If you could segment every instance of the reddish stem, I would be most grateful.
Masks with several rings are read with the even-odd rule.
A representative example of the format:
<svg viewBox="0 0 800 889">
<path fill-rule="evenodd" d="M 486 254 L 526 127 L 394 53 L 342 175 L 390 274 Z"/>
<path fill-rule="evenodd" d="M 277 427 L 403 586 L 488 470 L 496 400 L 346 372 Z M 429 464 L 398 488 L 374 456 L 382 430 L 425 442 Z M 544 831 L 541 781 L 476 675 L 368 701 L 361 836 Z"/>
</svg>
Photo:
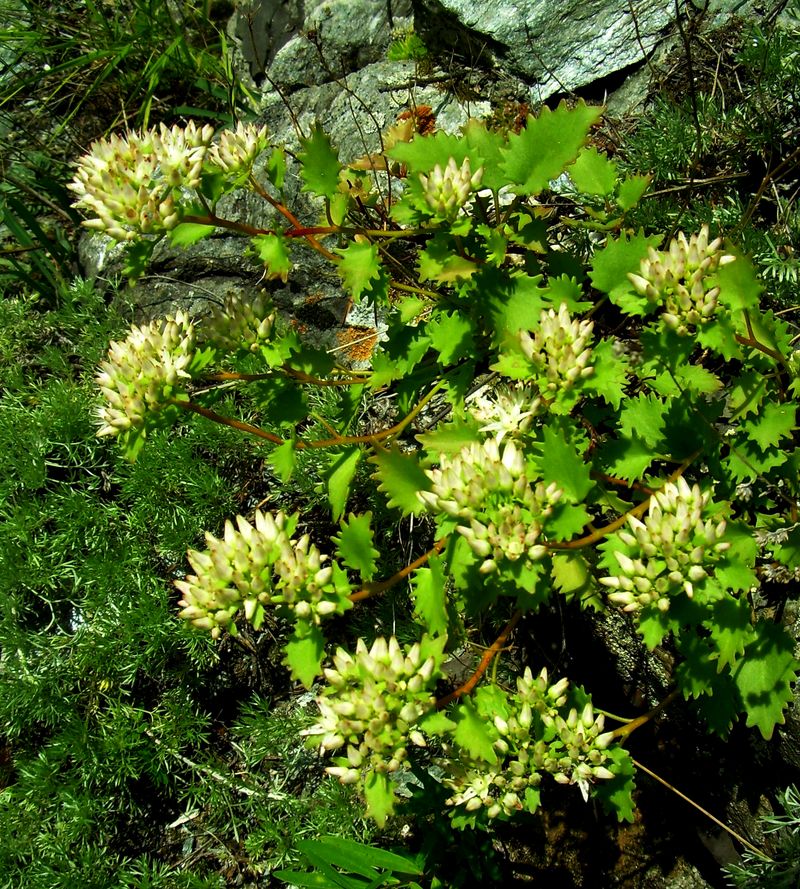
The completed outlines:
<svg viewBox="0 0 800 889">
<path fill-rule="evenodd" d="M 442 538 L 427 552 L 389 578 L 383 581 L 367 583 L 362 589 L 348 596 L 351 602 L 361 601 L 382 593 L 402 580 L 428 561 L 432 556 L 441 552 L 446 543 L 448 538 Z"/>
<path fill-rule="evenodd" d="M 437 709 L 442 709 L 454 700 L 464 695 L 471 693 L 489 666 L 492 660 L 504 646 L 510 634 L 521 618 L 523 613 L 521 609 L 517 609 L 513 614 L 501 633 L 494 642 L 485 652 L 473 675 L 463 684 L 453 691 L 436 702 Z"/>
</svg>

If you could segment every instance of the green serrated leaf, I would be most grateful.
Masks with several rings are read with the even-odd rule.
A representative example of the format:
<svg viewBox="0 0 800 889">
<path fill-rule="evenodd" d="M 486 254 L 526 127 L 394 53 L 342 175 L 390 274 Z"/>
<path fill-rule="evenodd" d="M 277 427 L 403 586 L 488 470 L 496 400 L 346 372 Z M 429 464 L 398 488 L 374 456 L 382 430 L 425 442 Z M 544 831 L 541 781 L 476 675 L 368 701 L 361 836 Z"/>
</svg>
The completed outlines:
<svg viewBox="0 0 800 889">
<path fill-rule="evenodd" d="M 496 130 L 489 130 L 485 122 L 472 117 L 463 128 L 464 137 L 471 151 L 471 157 L 479 156 L 482 161 L 483 173 L 481 181 L 481 187 L 497 190 L 507 184 L 506 178 L 502 171 L 502 149 L 507 145 L 507 134 Z"/>
<path fill-rule="evenodd" d="M 664 612 L 652 607 L 639 612 L 637 629 L 647 646 L 652 652 L 675 627 L 669 617 L 668 612 Z"/>
<path fill-rule="evenodd" d="M 744 440 L 737 440 L 729 444 L 730 453 L 723 461 L 726 470 L 735 482 L 751 481 L 768 472 L 772 469 L 785 463 L 789 456 L 787 452 L 778 448 L 771 448 L 763 452 L 759 447 L 748 439 Z"/>
<path fill-rule="evenodd" d="M 378 489 L 388 496 L 388 507 L 399 508 L 405 514 L 411 513 L 418 514 L 424 510 L 422 502 L 417 495 L 418 491 L 431 490 L 431 482 L 415 458 L 403 454 L 394 443 L 391 448 L 378 451 L 369 461 L 377 467 L 375 475 L 379 481 Z"/>
<path fill-rule="evenodd" d="M 602 600 L 598 591 L 598 585 L 593 576 L 589 565 L 586 559 L 581 553 L 574 551 L 555 552 L 552 557 L 552 577 L 554 586 L 564 595 L 567 601 L 576 601 L 584 607 L 589 606 L 596 608 L 602 607 Z"/>
<path fill-rule="evenodd" d="M 676 645 L 683 659 L 674 672 L 678 686 L 686 699 L 699 697 L 708 693 L 718 671 L 715 662 L 715 652 L 709 640 L 689 633 L 676 638 Z"/>
<path fill-rule="evenodd" d="M 456 725 L 453 735 L 455 742 L 474 759 L 480 759 L 492 764 L 497 763 L 497 756 L 493 745 L 498 736 L 495 726 L 478 713 L 471 701 L 465 700 L 452 715 Z"/>
<path fill-rule="evenodd" d="M 728 409 L 731 415 L 744 417 L 759 410 L 767 389 L 767 379 L 763 374 L 753 370 L 746 370 L 727 385 L 726 394 Z"/>
<path fill-rule="evenodd" d="M 448 718 L 443 711 L 432 710 L 421 718 L 417 723 L 418 727 L 427 734 L 437 736 L 450 734 L 457 727 L 457 723 Z"/>
<path fill-rule="evenodd" d="M 605 765 L 613 772 L 614 778 L 595 782 L 592 786 L 592 796 L 602 804 L 605 810 L 616 815 L 619 821 L 633 822 L 635 818 L 635 808 L 633 799 L 634 783 L 634 765 L 629 753 L 622 747 L 615 745 L 607 749 L 607 756 L 609 760 Z"/>
<path fill-rule="evenodd" d="M 622 435 L 629 439 L 636 436 L 655 449 L 659 444 L 663 444 L 663 433 L 666 421 L 668 406 L 665 402 L 653 395 L 640 394 L 628 399 L 620 412 L 619 422 Z"/>
<path fill-rule="evenodd" d="M 794 404 L 787 403 L 781 404 L 774 402 L 769 402 L 763 408 L 759 414 L 742 423 L 742 427 L 751 439 L 764 451 L 773 446 L 778 445 L 780 441 L 791 436 L 796 427 L 796 408 Z"/>
<path fill-rule="evenodd" d="M 587 106 L 581 101 L 572 110 L 563 102 L 553 111 L 544 106 L 538 117 L 529 116 L 524 130 L 518 134 L 510 134 L 508 148 L 502 148 L 503 168 L 516 194 L 529 195 L 538 194 L 572 162 L 576 159 L 587 138 L 590 128 L 600 117 L 601 109 Z"/>
<path fill-rule="evenodd" d="M 430 339 L 432 347 L 439 352 L 439 360 L 441 365 L 446 366 L 454 363 L 462 358 L 474 353 L 475 344 L 473 329 L 473 324 L 470 318 L 458 312 L 442 312 L 436 312 L 436 318 L 427 325 L 426 331 Z"/>
<path fill-rule="evenodd" d="M 600 153 L 593 147 L 583 147 L 580 152 L 577 159 L 568 169 L 569 175 L 578 190 L 584 194 L 604 196 L 613 193 L 617 183 L 617 167 L 616 163 Z"/>
<path fill-rule="evenodd" d="M 738 658 L 744 651 L 745 647 L 752 641 L 754 636 L 749 603 L 746 598 L 738 599 L 726 594 L 723 598 L 713 604 L 713 616 L 703 622 L 718 653 L 716 666 L 717 672 L 721 672 L 725 667 L 734 665 Z"/>
<path fill-rule="evenodd" d="M 550 306 L 549 292 L 547 287 L 541 286 L 542 276 L 532 276 L 521 274 L 514 274 L 510 276 L 495 270 L 483 270 L 477 283 L 482 299 L 486 301 L 496 343 L 503 344 L 521 330 L 534 330 L 538 328 L 542 311 Z"/>
<path fill-rule="evenodd" d="M 371 527 L 371 511 L 358 516 L 351 513 L 348 520 L 341 522 L 341 529 L 339 534 L 333 538 L 337 547 L 337 553 L 342 562 L 348 567 L 359 572 L 364 581 L 370 581 L 375 573 L 378 558 L 380 554 L 373 544 L 373 533 Z"/>
<path fill-rule="evenodd" d="M 288 440 L 271 451 L 267 458 L 281 481 L 285 483 L 289 481 L 294 471 L 296 460 L 296 446 L 294 440 Z"/>
<path fill-rule="evenodd" d="M 613 440 L 602 446 L 599 457 L 602 466 L 611 476 L 618 477 L 627 481 L 636 481 L 641 479 L 650 465 L 657 456 L 647 444 L 636 437 L 628 439 L 624 438 Z"/>
<path fill-rule="evenodd" d="M 284 663 L 290 668 L 291 678 L 301 682 L 305 688 L 311 688 L 316 678 L 321 672 L 321 665 L 324 655 L 324 638 L 319 628 L 312 625 L 298 623 L 293 634 L 289 638 L 286 644 Z"/>
<path fill-rule="evenodd" d="M 379 258 L 377 245 L 366 243 L 351 242 L 346 248 L 335 251 L 343 258 L 337 265 L 337 270 L 342 277 L 346 288 L 350 291 L 357 304 L 364 293 L 372 290 L 379 281 L 383 271 Z"/>
<path fill-rule="evenodd" d="M 570 313 L 575 314 L 581 313 L 591 308 L 593 304 L 583 298 L 585 294 L 581 285 L 575 277 L 563 274 L 557 277 L 553 277 L 548 280 L 546 289 L 550 301 L 554 307 L 559 307 L 563 302 Z"/>
<path fill-rule="evenodd" d="M 304 191 L 309 191 L 324 197 L 331 198 L 337 193 L 341 168 L 337 153 L 333 148 L 329 138 L 320 127 L 315 126 L 309 139 L 301 139 L 302 150 L 298 153 L 301 164 L 301 177 L 304 183 Z"/>
<path fill-rule="evenodd" d="M 169 239 L 173 246 L 183 248 L 187 247 L 212 234 L 216 228 L 212 225 L 206 225 L 194 223 L 180 223 L 168 232 Z"/>
<path fill-rule="evenodd" d="M 456 454 L 466 446 L 481 440 L 481 436 L 475 423 L 460 419 L 456 419 L 448 423 L 441 423 L 431 432 L 418 435 L 415 437 L 430 455 Z"/>
<path fill-rule="evenodd" d="M 350 486 L 354 477 L 357 467 L 362 455 L 362 451 L 357 445 L 346 449 L 342 453 L 334 455 L 331 465 L 326 477 L 328 500 L 331 506 L 333 520 L 338 522 L 343 514 L 350 491 Z"/>
<path fill-rule="evenodd" d="M 253 237 L 251 241 L 257 255 L 265 267 L 265 274 L 268 279 L 279 279 L 286 283 L 292 264 L 287 245 L 287 240 L 280 234 L 265 234 Z"/>
<path fill-rule="evenodd" d="M 431 635 L 439 635 L 447 633 L 448 621 L 446 602 L 446 581 L 441 558 L 434 554 L 428 561 L 428 567 L 416 569 L 411 579 L 412 595 L 414 602 L 414 613 L 423 625 Z"/>
<path fill-rule="evenodd" d="M 724 738 L 727 737 L 741 709 L 741 700 L 737 690 L 728 672 L 716 674 L 707 693 L 693 702 L 693 708 L 705 722 L 709 730 Z"/>
<path fill-rule="evenodd" d="M 560 501 L 555 506 L 551 514 L 546 521 L 546 530 L 548 538 L 557 541 L 569 540 L 576 536 L 582 534 L 591 517 L 583 505 L 579 503 L 574 505 Z"/>
<path fill-rule="evenodd" d="M 798 663 L 793 655 L 794 642 L 780 625 L 767 621 L 760 621 L 754 628 L 756 638 L 747 646 L 732 674 L 736 686 L 739 691 L 747 716 L 746 726 L 756 726 L 764 738 L 769 740 L 772 736 L 775 725 L 785 723 L 784 710 L 793 697 L 790 685 L 797 680 Z"/>
<path fill-rule="evenodd" d="M 542 459 L 540 465 L 543 480 L 546 484 L 553 482 L 564 491 L 567 499 L 575 503 L 581 503 L 594 485 L 590 477 L 590 467 L 577 452 L 573 444 L 566 439 L 563 429 L 547 425 L 543 431 Z"/>
<path fill-rule="evenodd" d="M 286 171 L 286 159 L 285 150 L 283 147 L 275 146 L 272 151 L 266 165 L 266 173 L 269 180 L 279 191 L 283 187 Z"/>
<path fill-rule="evenodd" d="M 635 174 L 627 177 L 620 183 L 616 199 L 617 205 L 624 211 L 631 209 L 638 204 L 648 187 L 652 177 L 648 175 Z"/>
<path fill-rule="evenodd" d="M 700 325 L 696 335 L 697 341 L 706 349 L 713 351 L 728 361 L 741 357 L 742 351 L 736 337 L 736 331 L 731 320 L 720 312 L 712 322 Z"/>
<path fill-rule="evenodd" d="M 701 365 L 695 364 L 684 364 L 678 370 L 676 377 L 687 391 L 700 394 L 713 394 L 723 387 L 722 381 L 712 372 Z"/>
<path fill-rule="evenodd" d="M 733 312 L 737 312 L 757 309 L 763 286 L 758 279 L 754 267 L 748 258 L 739 253 L 734 261 L 720 267 L 716 273 L 716 279 L 720 288 L 719 303 Z"/>
<path fill-rule="evenodd" d="M 647 236 L 640 230 L 638 234 L 628 236 L 623 233 L 618 240 L 609 240 L 603 249 L 594 253 L 593 266 L 589 276 L 595 288 L 607 294 L 613 303 L 630 315 L 641 316 L 646 314 L 653 308 L 647 298 L 636 293 L 628 277 L 628 273 L 640 273 L 641 260 L 647 256 L 649 246 L 658 247 L 661 240 L 660 236 Z"/>
<path fill-rule="evenodd" d="M 375 820 L 379 827 L 384 827 L 389 815 L 393 814 L 395 800 L 393 787 L 388 775 L 370 771 L 367 776 L 364 786 L 364 793 L 367 805 L 367 814 Z"/>
<path fill-rule="evenodd" d="M 414 297 L 405 297 L 398 307 L 398 313 L 401 320 L 405 325 L 416 320 L 426 309 L 430 307 L 430 300 Z"/>
<path fill-rule="evenodd" d="M 604 339 L 593 346 L 591 363 L 594 369 L 593 374 L 584 383 L 586 390 L 595 392 L 609 404 L 617 410 L 625 397 L 625 388 L 627 384 L 629 369 L 627 361 L 624 357 L 615 354 L 613 342 Z"/>
<path fill-rule="evenodd" d="M 405 164 L 411 174 L 428 173 L 438 164 L 443 170 L 451 158 L 455 159 L 456 164 L 459 168 L 466 157 L 470 157 L 472 171 L 477 170 L 483 160 L 464 138 L 438 130 L 435 134 L 426 136 L 418 135 L 409 142 L 398 142 L 386 152 L 389 157 Z"/>
<path fill-rule="evenodd" d="M 418 258 L 418 275 L 421 282 L 430 280 L 442 283 L 451 283 L 467 279 L 476 273 L 479 267 L 475 262 L 458 254 L 450 236 L 444 233 L 439 233 L 428 242 L 425 248 L 419 251 Z"/>
</svg>

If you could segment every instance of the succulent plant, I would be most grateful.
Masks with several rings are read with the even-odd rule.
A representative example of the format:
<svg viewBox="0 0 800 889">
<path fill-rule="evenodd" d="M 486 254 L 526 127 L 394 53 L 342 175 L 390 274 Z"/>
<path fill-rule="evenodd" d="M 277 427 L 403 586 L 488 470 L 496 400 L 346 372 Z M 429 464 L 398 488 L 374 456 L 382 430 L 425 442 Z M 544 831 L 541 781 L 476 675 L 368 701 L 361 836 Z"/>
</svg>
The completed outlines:
<svg viewBox="0 0 800 889">
<path fill-rule="evenodd" d="M 560 391 L 570 389 L 595 371 L 589 364 L 592 354 L 591 345 L 593 322 L 572 320 L 566 305 L 562 302 L 557 312 L 552 309 L 542 311 L 538 329 L 532 333 L 522 330 L 519 335 L 523 353 L 536 369 L 533 381 L 543 395 L 553 397 Z"/>
<path fill-rule="evenodd" d="M 484 559 L 480 569 L 484 574 L 497 570 L 499 561 L 506 559 L 514 561 L 524 557 L 534 561 L 542 559 L 547 551 L 540 541 L 544 523 L 563 494 L 557 485 L 531 481 L 527 476 L 523 452 L 513 441 L 507 441 L 502 450 L 498 438 L 490 438 L 481 443 L 472 443 L 453 456 L 442 455 L 439 468 L 425 470 L 432 483 L 432 490 L 419 492 L 418 496 L 433 513 L 440 513 L 469 522 L 456 528 L 475 553 Z"/>
<path fill-rule="evenodd" d="M 617 536 L 632 555 L 619 551 L 613 552 L 619 568 L 614 574 L 599 579 L 601 583 L 612 590 L 608 597 L 612 603 L 622 606 L 625 611 L 634 612 L 652 604 L 662 611 L 669 610 L 671 596 L 681 592 L 691 598 L 694 594 L 694 585 L 707 577 L 715 561 L 731 546 L 724 538 L 726 526 L 725 519 L 703 517 L 711 499 L 711 490 L 702 493 L 698 485 L 691 486 L 681 477 L 675 482 L 669 482 L 653 495 L 644 522 L 633 516 L 628 517 L 629 531 L 619 532 Z"/>
<path fill-rule="evenodd" d="M 245 124 L 240 121 L 235 130 L 225 130 L 220 134 L 218 139 L 211 147 L 208 152 L 208 161 L 222 170 L 228 175 L 239 176 L 249 175 L 255 161 L 268 145 L 267 128 L 264 126 L 258 127 L 252 124 Z"/>
<path fill-rule="evenodd" d="M 402 649 L 395 638 L 378 637 L 369 649 L 361 638 L 353 655 L 339 647 L 333 659 L 334 668 L 323 671 L 328 684 L 318 701 L 321 720 L 305 733 L 317 738 L 322 750 L 343 750 L 344 756 L 325 770 L 344 783 L 361 783 L 369 771 L 381 774 L 396 772 L 408 758 L 408 744 L 424 747 L 427 742 L 415 723 L 436 705 L 432 689 L 439 674 L 440 658 L 435 654 L 423 655 L 427 639 Z"/>
<path fill-rule="evenodd" d="M 241 609 L 246 619 L 257 628 L 263 619 L 265 604 L 283 608 L 298 620 L 315 625 L 330 614 L 342 612 L 351 606 L 347 596 L 349 589 L 342 580 L 345 576 L 334 564 L 324 565 L 330 560 L 314 546 L 306 534 L 297 541 L 291 536 L 298 516 L 287 517 L 281 510 L 274 515 L 256 510 L 253 526 L 241 516 L 237 516 L 235 525 L 227 520 L 222 539 L 206 532 L 207 551 L 190 550 L 187 557 L 196 573 L 174 583 L 182 594 L 180 616 L 197 628 L 209 630 L 216 639 L 225 627 L 235 631 L 235 617 Z"/>
<path fill-rule="evenodd" d="M 469 199 L 470 194 L 478 188 L 483 174 L 483 168 L 479 168 L 473 175 L 469 158 L 464 158 L 459 168 L 454 157 L 450 157 L 444 169 L 437 163 L 429 175 L 419 174 L 426 203 L 432 212 L 444 220 L 453 220 Z"/>
<path fill-rule="evenodd" d="M 75 177 L 68 187 L 77 194 L 78 199 L 73 205 L 96 215 L 84 221 L 84 226 L 101 231 L 119 241 L 131 241 L 142 235 L 167 231 L 175 227 L 181 220 L 182 189 L 195 187 L 199 184 L 201 172 L 213 131 L 210 125 L 198 127 L 192 121 L 185 127 L 167 127 L 163 124 L 157 129 L 129 132 L 126 137 L 114 135 L 94 143 L 89 152 L 79 160 Z"/>
<path fill-rule="evenodd" d="M 646 297 L 655 306 L 661 309 L 661 317 L 664 323 L 681 335 L 688 335 L 691 329 L 708 322 L 716 313 L 720 291 L 714 276 L 719 267 L 735 260 L 735 256 L 724 252 L 721 237 L 709 242 L 709 229 L 705 224 L 698 234 L 693 234 L 688 240 L 682 231 L 671 241 L 667 251 L 658 251 L 651 247 L 646 258 L 642 260 L 639 274 L 629 273 L 628 277 L 638 293 Z"/>
<path fill-rule="evenodd" d="M 495 714 L 492 720 L 496 736 L 493 746 L 496 759 L 494 763 L 462 756 L 456 747 L 445 745 L 450 758 L 445 764 L 449 776 L 443 781 L 453 792 L 445 802 L 455 810 L 461 807 L 467 812 L 485 811 L 488 818 L 507 817 L 524 808 L 531 811 L 536 807 L 524 799 L 528 790 L 539 786 L 543 774 L 549 773 L 557 783 L 578 785 L 585 800 L 592 782 L 613 778 L 606 751 L 613 738 L 612 732 L 604 732 L 604 716 L 595 716 L 591 702 L 585 703 L 580 713 L 574 706 L 563 716 L 567 700 L 568 681 L 564 678 L 550 686 L 546 668 L 535 678 L 529 667 L 517 679 L 517 691 L 506 695 L 504 715 Z"/>
<path fill-rule="evenodd" d="M 131 328 L 125 341 L 115 341 L 110 344 L 107 361 L 102 362 L 96 380 L 106 402 L 97 409 L 101 425 L 98 436 L 116 436 L 132 430 L 146 431 L 147 423 L 157 421 L 157 413 L 165 408 L 176 395 L 182 392 L 185 381 L 192 377 L 189 371 L 195 352 L 195 330 L 186 313 L 178 312 L 175 316 Z"/>
</svg>

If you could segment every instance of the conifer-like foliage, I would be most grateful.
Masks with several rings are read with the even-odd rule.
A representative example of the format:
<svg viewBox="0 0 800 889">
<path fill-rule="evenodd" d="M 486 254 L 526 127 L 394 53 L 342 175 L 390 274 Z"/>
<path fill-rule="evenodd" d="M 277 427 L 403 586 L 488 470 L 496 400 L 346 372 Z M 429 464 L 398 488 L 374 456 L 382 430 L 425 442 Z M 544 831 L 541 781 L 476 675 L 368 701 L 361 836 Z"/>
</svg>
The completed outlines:
<svg viewBox="0 0 800 889">
<path fill-rule="evenodd" d="M 360 791 L 369 815 L 380 825 L 426 782 L 437 782 L 452 826 L 482 825 L 538 809 L 543 783 L 569 784 L 623 819 L 633 818 L 633 765 L 624 745 L 628 730 L 607 726 L 585 690 L 534 665 L 506 684 L 487 680 L 486 669 L 522 619 L 567 599 L 588 608 L 623 608 L 649 648 L 666 647 L 676 658 L 671 680 L 710 731 L 724 736 L 740 718 L 769 738 L 784 718 L 797 668 L 792 640 L 780 624 L 754 616 L 750 598 L 767 572 L 796 577 L 800 556 L 797 518 L 800 459 L 796 438 L 800 358 L 789 323 L 760 303 L 763 287 L 748 256 L 722 232 L 705 225 L 670 236 L 627 222 L 648 189 L 648 175 L 624 173 L 589 141 L 603 110 L 580 103 L 542 110 L 518 133 L 499 132 L 472 120 L 460 132 L 416 134 L 399 124 L 385 138 L 385 154 L 342 164 L 329 137 L 317 128 L 303 140 L 296 171 L 286 169 L 284 150 L 253 126 L 215 135 L 191 125 L 99 143 L 80 161 L 73 188 L 90 226 L 129 244 L 131 273 L 140 272 L 159 237 L 184 247 L 222 227 L 248 237 L 267 278 L 287 279 L 302 250 L 315 250 L 335 266 L 352 301 L 371 304 L 386 330 L 367 366 L 345 365 L 299 336 L 262 296 L 251 305 L 233 301 L 209 318 L 170 317 L 114 341 L 99 374 L 101 435 L 117 436 L 128 459 L 143 459 L 153 434 L 184 415 L 230 427 L 262 443 L 275 470 L 286 482 L 317 453 L 335 534 L 318 540 L 305 531 L 302 513 L 260 511 L 208 529 L 206 548 L 189 551 L 192 574 L 178 581 L 180 617 L 215 638 L 277 624 L 287 633 L 283 659 L 292 679 L 318 691 L 319 717 L 304 732 L 330 760 L 327 772 Z M 410 593 L 405 639 L 350 631 L 364 603 L 407 581 Z M 443 662 L 482 619 L 506 624 L 471 676 L 458 687 L 444 685 Z M 276 209 L 281 224 L 264 231 L 216 215 L 219 198 L 234 188 L 249 188 Z M 593 235 L 594 247 L 584 261 L 559 242 L 540 201 L 556 181 L 567 196 L 562 226 Z M 393 517 L 414 517 L 430 532 L 429 546 L 396 567 L 384 524 Z M 222 411 L 216 387 L 255 386 L 261 424 Z M 301 223 L 285 200 L 285 176 L 295 173 L 318 202 L 320 219 Z M 341 409 L 320 435 L 307 435 L 314 390 L 335 389 Z M 364 430 L 355 419 L 377 394 L 392 394 L 397 421 Z"/>
</svg>

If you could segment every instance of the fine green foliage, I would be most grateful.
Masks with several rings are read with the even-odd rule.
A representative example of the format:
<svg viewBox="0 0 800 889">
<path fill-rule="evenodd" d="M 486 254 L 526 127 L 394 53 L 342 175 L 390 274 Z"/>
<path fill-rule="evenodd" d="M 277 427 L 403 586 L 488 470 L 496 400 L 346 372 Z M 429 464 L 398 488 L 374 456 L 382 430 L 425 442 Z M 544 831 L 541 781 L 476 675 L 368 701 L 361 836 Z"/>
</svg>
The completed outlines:
<svg viewBox="0 0 800 889">
<path fill-rule="evenodd" d="M 772 859 L 745 849 L 741 863 L 726 866 L 729 884 L 737 889 L 760 889 L 767 886 L 777 889 L 790 889 L 795 886 L 800 878 L 800 797 L 795 787 L 791 786 L 784 791 L 779 801 L 785 813 L 761 817 L 762 828 L 777 849 Z"/>
</svg>

